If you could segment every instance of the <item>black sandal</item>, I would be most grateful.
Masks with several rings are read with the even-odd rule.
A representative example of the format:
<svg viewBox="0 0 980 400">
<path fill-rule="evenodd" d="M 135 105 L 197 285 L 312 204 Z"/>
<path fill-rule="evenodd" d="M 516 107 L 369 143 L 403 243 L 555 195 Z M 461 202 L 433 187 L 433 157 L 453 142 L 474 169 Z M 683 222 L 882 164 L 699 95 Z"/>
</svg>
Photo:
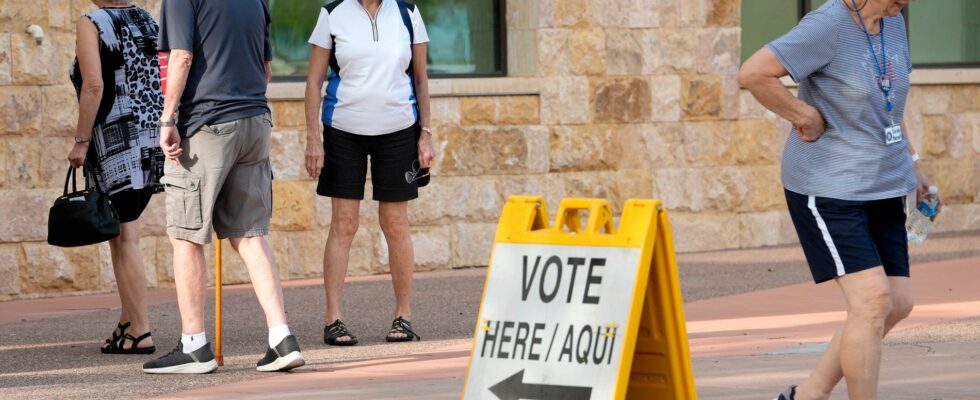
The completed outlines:
<svg viewBox="0 0 980 400">
<path fill-rule="evenodd" d="M 100 349 L 103 354 L 151 354 L 155 352 L 156 347 L 152 346 L 144 348 L 139 348 L 138 344 L 152 335 L 149 331 L 138 337 L 134 337 L 125 331 L 130 327 L 130 322 L 123 324 L 117 324 L 118 336 L 114 330 L 111 339 L 106 339 L 105 346 Z M 131 345 L 128 349 L 124 345 L 127 340 L 131 341 Z"/>
<path fill-rule="evenodd" d="M 406 320 L 402 316 L 398 316 L 392 323 L 392 326 L 386 337 L 386 342 L 406 342 L 411 341 L 414 339 L 420 341 L 421 337 L 412 330 L 410 321 Z M 392 336 L 399 333 L 404 334 L 404 336 Z"/>
<path fill-rule="evenodd" d="M 337 319 L 332 323 L 324 327 L 324 337 L 323 339 L 325 344 L 339 346 L 351 346 L 358 343 L 357 337 L 350 333 L 345 324 L 341 320 Z M 348 336 L 349 340 L 339 340 L 337 339 Z"/>
</svg>

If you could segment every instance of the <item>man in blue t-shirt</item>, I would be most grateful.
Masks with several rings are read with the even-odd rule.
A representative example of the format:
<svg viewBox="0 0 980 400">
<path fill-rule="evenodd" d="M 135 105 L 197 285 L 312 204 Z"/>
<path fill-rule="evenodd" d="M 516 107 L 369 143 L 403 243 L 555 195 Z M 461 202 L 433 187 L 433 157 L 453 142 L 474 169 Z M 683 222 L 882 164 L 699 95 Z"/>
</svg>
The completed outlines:
<svg viewBox="0 0 980 400">
<path fill-rule="evenodd" d="M 165 0 L 162 6 L 159 51 L 169 52 L 168 80 L 163 113 L 160 122 L 160 145 L 168 159 L 161 182 L 166 186 L 167 231 L 173 246 L 173 268 L 181 314 L 182 336 L 174 352 L 144 364 L 145 373 L 207 373 L 215 370 L 217 365 L 204 332 L 204 314 L 206 271 L 203 245 L 210 242 L 212 225 L 220 240 L 226 238 L 245 261 L 269 329 L 267 354 L 257 364 L 257 371 L 285 371 L 305 364 L 298 343 L 287 325 L 277 267 L 266 239 L 272 208 L 272 176 L 269 154 L 272 123 L 265 93 L 270 74 L 271 48 L 269 38 L 270 15 L 264 0 Z"/>
</svg>

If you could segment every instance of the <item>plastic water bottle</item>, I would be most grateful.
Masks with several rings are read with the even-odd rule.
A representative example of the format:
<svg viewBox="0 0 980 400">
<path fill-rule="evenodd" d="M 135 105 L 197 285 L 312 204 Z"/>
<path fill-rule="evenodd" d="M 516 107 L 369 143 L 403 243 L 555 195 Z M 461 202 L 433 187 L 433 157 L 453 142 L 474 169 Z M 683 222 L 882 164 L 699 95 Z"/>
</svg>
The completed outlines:
<svg viewBox="0 0 980 400">
<path fill-rule="evenodd" d="M 907 233 L 907 237 L 910 242 L 921 243 L 925 241 L 932 224 L 931 218 L 935 216 L 938 210 L 938 188 L 930 185 L 928 193 L 924 194 L 922 200 L 913 211 L 911 211 L 906 223 Z"/>
</svg>

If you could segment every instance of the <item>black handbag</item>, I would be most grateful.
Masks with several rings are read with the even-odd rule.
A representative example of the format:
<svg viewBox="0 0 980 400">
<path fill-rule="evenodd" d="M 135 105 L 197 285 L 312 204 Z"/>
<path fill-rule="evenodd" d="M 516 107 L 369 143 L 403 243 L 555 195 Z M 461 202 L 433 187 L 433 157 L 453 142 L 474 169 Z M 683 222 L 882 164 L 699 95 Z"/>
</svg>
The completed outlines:
<svg viewBox="0 0 980 400">
<path fill-rule="evenodd" d="M 78 191 L 76 181 L 76 168 L 69 167 L 64 187 L 64 195 L 56 199 L 49 211 L 47 242 L 52 245 L 62 247 L 74 247 L 94 244 L 106 241 L 116 237 L 120 234 L 120 225 L 118 213 L 112 205 L 108 195 L 102 191 L 97 179 L 91 179 L 95 184 L 94 188 L 90 187 L 90 180 L 86 180 L 85 190 Z M 67 188 L 70 180 L 73 190 L 70 194 Z"/>
</svg>

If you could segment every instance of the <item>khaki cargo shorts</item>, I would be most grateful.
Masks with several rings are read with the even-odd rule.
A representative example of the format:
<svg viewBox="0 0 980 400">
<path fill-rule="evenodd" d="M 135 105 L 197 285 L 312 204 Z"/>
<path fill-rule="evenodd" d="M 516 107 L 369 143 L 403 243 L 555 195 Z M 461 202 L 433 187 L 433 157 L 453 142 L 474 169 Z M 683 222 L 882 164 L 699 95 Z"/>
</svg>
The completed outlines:
<svg viewBox="0 0 980 400">
<path fill-rule="evenodd" d="M 170 237 L 200 244 L 210 243 L 212 226 L 220 239 L 262 236 L 267 235 L 272 209 L 272 172 L 269 158 L 272 123 L 269 113 L 226 123 L 206 125 L 189 138 L 181 141 L 183 153 L 177 162 L 167 160 L 161 182 L 165 184 L 166 198 L 167 232 Z"/>
</svg>

